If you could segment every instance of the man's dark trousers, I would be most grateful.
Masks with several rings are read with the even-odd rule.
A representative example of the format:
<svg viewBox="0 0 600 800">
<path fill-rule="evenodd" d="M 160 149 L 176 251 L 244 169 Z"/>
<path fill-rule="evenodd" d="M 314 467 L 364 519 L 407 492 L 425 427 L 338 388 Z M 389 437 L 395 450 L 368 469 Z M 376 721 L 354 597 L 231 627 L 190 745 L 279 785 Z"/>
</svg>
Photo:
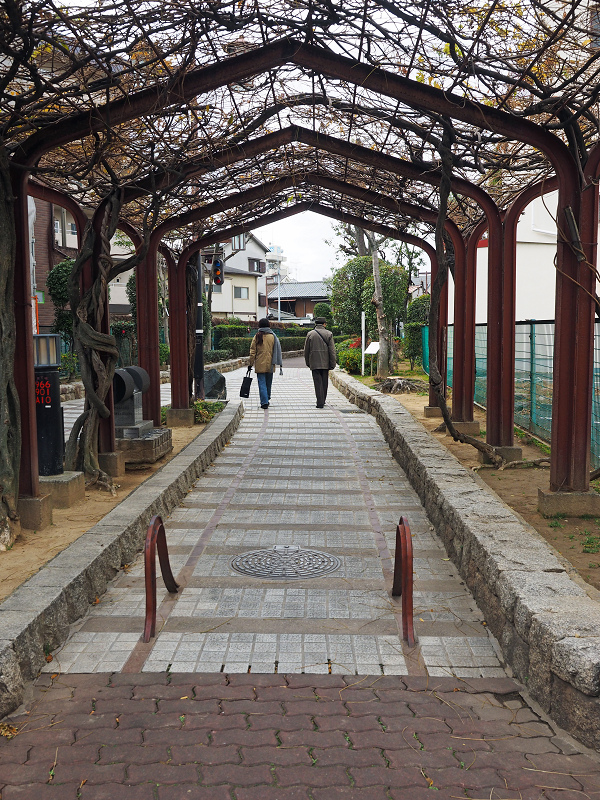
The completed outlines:
<svg viewBox="0 0 600 800">
<path fill-rule="evenodd" d="M 325 403 L 327 394 L 328 384 L 328 369 L 313 369 L 312 373 L 317 403 L 317 407 L 323 407 Z"/>
</svg>

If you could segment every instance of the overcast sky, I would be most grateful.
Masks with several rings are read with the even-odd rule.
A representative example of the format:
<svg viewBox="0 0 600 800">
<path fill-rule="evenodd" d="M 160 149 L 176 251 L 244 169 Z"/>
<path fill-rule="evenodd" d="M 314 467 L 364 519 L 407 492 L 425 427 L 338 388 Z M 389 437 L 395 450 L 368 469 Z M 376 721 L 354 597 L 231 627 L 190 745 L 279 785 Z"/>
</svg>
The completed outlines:
<svg viewBox="0 0 600 800">
<path fill-rule="evenodd" d="M 325 239 L 335 240 L 336 237 L 332 227 L 333 221 L 321 215 L 311 212 L 304 212 L 284 220 L 257 229 L 253 232 L 266 245 L 280 245 L 286 257 L 291 276 L 300 281 L 320 280 L 329 275 L 334 267 L 339 265 L 335 258 L 336 249 L 325 244 Z"/>
</svg>

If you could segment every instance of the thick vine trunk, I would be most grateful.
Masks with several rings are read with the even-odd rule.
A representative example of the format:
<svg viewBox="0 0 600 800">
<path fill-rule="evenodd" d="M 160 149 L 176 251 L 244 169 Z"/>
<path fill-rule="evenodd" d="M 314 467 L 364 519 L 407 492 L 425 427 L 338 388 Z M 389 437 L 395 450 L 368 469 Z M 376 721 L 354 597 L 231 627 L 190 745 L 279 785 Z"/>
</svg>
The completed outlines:
<svg viewBox="0 0 600 800">
<path fill-rule="evenodd" d="M 439 368 L 438 339 L 439 312 L 442 290 L 447 280 L 448 270 L 448 260 L 446 251 L 444 234 L 449 194 L 451 189 L 452 161 L 450 150 L 450 144 L 452 137 L 448 123 L 445 127 L 443 142 L 445 146 L 441 148 L 442 164 L 442 175 L 438 216 L 436 224 L 435 235 L 436 252 L 438 263 L 438 272 L 431 289 L 429 321 L 429 351 L 430 383 L 437 396 L 446 428 L 455 441 L 470 444 L 476 449 L 487 454 L 490 459 L 497 467 L 505 461 L 491 446 L 475 438 L 460 432 L 455 428 L 446 402 L 444 381 Z"/>
<path fill-rule="evenodd" d="M 112 335 L 101 332 L 103 318 L 108 312 L 106 291 L 112 267 L 110 252 L 110 240 L 115 232 L 122 201 L 121 192 L 114 192 L 100 205 L 88 229 L 84 245 L 75 262 L 70 283 L 71 307 L 74 317 L 74 339 L 86 395 L 84 411 L 73 427 L 66 449 L 67 469 L 84 471 L 88 484 L 98 483 L 109 490 L 114 491 L 111 478 L 100 469 L 98 455 L 98 431 L 100 417 L 108 418 L 111 412 L 104 402 L 111 387 L 119 354 L 115 339 Z M 82 296 L 80 288 L 80 278 L 84 265 L 93 258 L 93 284 Z"/>
<path fill-rule="evenodd" d="M 16 251 L 16 241 L 13 194 L 7 157 L 4 149 L 0 144 L 0 548 L 4 548 L 13 541 L 12 530 L 18 517 L 16 507 L 19 488 L 19 475 L 21 448 L 21 434 L 20 407 L 14 377 L 15 343 L 14 288 L 14 275 Z"/>
</svg>

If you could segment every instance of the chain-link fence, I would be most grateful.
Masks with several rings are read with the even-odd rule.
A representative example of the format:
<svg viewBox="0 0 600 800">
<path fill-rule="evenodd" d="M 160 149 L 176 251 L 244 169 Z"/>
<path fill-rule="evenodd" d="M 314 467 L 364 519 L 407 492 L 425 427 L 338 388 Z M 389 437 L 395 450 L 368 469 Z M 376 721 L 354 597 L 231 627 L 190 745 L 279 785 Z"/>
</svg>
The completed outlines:
<svg viewBox="0 0 600 800">
<path fill-rule="evenodd" d="M 554 320 L 532 321 L 516 322 L 515 349 L 515 423 L 544 441 L 551 442 L 554 332 Z M 594 469 L 600 466 L 600 323 L 596 323 L 594 357 L 594 389 L 592 401 L 591 463 Z M 487 403 L 487 324 L 477 324 L 475 334 L 475 402 L 485 408 Z M 453 353 L 453 341 L 454 327 L 450 324 L 447 337 L 448 347 L 448 386 L 452 387 Z M 423 363 L 428 366 L 428 332 L 423 337 L 424 350 Z"/>
</svg>

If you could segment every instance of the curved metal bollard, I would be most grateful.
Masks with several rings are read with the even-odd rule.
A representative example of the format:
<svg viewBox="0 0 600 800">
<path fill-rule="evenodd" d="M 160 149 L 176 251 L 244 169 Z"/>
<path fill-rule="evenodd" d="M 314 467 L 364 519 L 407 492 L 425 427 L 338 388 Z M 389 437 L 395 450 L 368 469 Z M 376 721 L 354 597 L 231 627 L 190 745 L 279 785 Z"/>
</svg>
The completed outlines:
<svg viewBox="0 0 600 800">
<path fill-rule="evenodd" d="M 177 593 L 179 587 L 174 578 L 170 566 L 164 525 L 161 516 L 154 515 L 151 520 L 147 532 L 144 551 L 146 607 L 145 623 L 143 637 L 143 642 L 148 643 L 151 637 L 155 637 L 157 606 L 156 569 L 156 550 L 158 546 L 159 561 L 163 580 L 169 593 Z"/>
<path fill-rule="evenodd" d="M 396 530 L 396 547 L 392 596 L 402 596 L 402 618 L 403 638 L 411 648 L 415 645 L 415 637 L 413 623 L 413 555 L 411 534 L 407 518 L 401 517 Z"/>
</svg>

